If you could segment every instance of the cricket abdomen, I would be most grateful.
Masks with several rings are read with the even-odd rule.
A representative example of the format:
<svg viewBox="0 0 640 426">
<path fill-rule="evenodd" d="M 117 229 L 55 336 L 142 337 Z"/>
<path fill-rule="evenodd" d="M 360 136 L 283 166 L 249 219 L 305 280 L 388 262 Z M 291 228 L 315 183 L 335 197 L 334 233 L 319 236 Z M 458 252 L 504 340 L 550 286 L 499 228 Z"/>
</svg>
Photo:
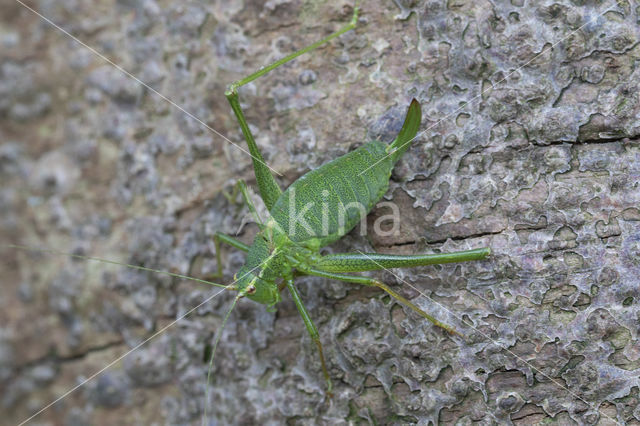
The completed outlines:
<svg viewBox="0 0 640 426">
<path fill-rule="evenodd" d="M 373 207 L 382 197 L 387 190 L 394 160 L 386 152 L 387 145 L 378 141 L 372 141 L 307 173 L 294 182 L 277 200 L 270 212 L 273 218 L 293 242 L 306 244 L 311 248 L 324 246 L 337 240 L 350 231 Z"/>
</svg>

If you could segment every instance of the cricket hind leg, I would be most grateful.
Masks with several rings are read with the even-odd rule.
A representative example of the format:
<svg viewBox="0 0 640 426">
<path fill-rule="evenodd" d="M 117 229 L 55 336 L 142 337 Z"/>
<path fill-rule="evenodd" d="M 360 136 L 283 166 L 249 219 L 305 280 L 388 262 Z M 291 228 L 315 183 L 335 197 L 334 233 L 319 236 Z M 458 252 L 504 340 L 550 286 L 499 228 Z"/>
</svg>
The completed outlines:
<svg viewBox="0 0 640 426">
<path fill-rule="evenodd" d="M 452 334 L 462 335 L 452 327 L 440 321 L 434 317 L 428 314 L 410 301 L 397 293 L 385 284 L 377 280 L 367 277 L 358 276 L 332 272 L 327 272 L 312 268 L 308 268 L 303 271 L 309 275 L 318 276 L 337 280 L 347 282 L 376 287 L 382 290 L 432 323 L 436 326 L 441 328 Z"/>
<path fill-rule="evenodd" d="M 398 255 L 375 253 L 341 253 L 322 256 L 320 260 L 313 267 L 324 272 L 336 272 L 340 273 L 369 271 L 374 270 L 384 270 L 394 268 L 405 268 L 430 265 L 481 260 L 485 259 L 492 253 L 489 247 L 469 250 L 446 253 Z"/>
<path fill-rule="evenodd" d="M 238 94 L 238 89 L 242 86 L 264 75 L 274 69 L 292 60 L 305 53 L 309 52 L 348 31 L 355 28 L 358 15 L 358 9 L 356 5 L 351 22 L 339 30 L 321 40 L 311 44 L 269 65 L 246 77 L 231 84 L 226 91 L 225 94 L 238 121 L 249 148 L 253 163 L 255 175 L 262 199 L 269 210 L 271 209 L 282 192 L 264 159 L 256 143 L 240 105 Z"/>
<path fill-rule="evenodd" d="M 322 347 L 317 328 L 312 321 L 306 308 L 300 297 L 300 296 L 295 287 L 293 278 L 285 278 L 285 284 L 291 294 L 295 304 L 302 318 L 306 328 L 310 335 L 318 350 L 324 377 L 327 384 L 327 396 L 331 398 L 332 396 L 332 383 L 327 369 Z"/>
</svg>

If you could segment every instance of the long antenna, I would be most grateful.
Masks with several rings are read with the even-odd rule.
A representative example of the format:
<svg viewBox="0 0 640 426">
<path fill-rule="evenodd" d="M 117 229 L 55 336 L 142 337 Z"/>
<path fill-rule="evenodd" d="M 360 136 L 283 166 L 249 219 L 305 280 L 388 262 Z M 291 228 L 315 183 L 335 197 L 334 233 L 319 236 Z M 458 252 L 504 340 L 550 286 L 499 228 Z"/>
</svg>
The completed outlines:
<svg viewBox="0 0 640 426">
<path fill-rule="evenodd" d="M 207 410 L 209 399 L 209 391 L 211 375 L 213 367 L 216 350 L 224 329 L 229 318 L 237 302 L 240 298 L 244 296 L 244 293 L 239 293 L 234 299 L 229 309 L 224 318 L 221 326 L 216 336 L 212 350 L 211 356 L 209 362 L 206 385 L 205 390 L 205 402 L 204 411 L 202 419 L 202 425 L 205 426 L 205 422 L 207 417 Z"/>
<path fill-rule="evenodd" d="M 177 278 L 189 280 L 214 286 L 234 290 L 235 286 L 230 286 L 217 283 L 176 273 L 135 265 L 120 262 L 91 256 L 87 256 L 71 253 L 49 248 L 37 248 L 23 245 L 13 244 L 0 244 L 0 247 L 5 247 L 29 251 L 48 253 L 67 256 L 72 258 L 122 266 L 144 271 L 165 275 Z"/>
</svg>

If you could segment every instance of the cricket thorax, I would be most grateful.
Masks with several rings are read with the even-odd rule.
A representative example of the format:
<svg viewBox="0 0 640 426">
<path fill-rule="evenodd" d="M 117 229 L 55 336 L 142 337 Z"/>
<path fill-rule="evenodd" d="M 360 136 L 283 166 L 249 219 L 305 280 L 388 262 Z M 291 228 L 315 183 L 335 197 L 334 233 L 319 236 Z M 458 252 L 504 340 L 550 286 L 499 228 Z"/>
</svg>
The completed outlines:
<svg viewBox="0 0 640 426">
<path fill-rule="evenodd" d="M 280 294 L 276 280 L 286 275 L 291 269 L 286 260 L 286 248 L 282 246 L 278 246 L 273 243 L 271 235 L 265 231 L 261 231 L 256 235 L 247 255 L 246 264 L 236 273 L 236 287 L 241 293 L 245 293 L 247 297 L 254 301 L 271 306 L 280 301 Z"/>
</svg>

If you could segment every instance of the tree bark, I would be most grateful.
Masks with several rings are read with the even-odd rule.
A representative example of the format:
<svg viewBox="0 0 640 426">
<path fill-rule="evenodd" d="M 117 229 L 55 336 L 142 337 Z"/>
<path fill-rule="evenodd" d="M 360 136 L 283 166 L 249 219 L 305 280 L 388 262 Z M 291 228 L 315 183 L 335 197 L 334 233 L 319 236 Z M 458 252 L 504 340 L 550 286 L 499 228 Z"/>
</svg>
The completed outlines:
<svg viewBox="0 0 640 426">
<path fill-rule="evenodd" d="M 385 236 L 373 228 L 391 209 L 383 206 L 371 211 L 365 236 L 356 229 L 328 250 L 334 252 L 422 253 L 492 247 L 490 260 L 371 274 L 464 335 L 450 336 L 377 290 L 316 278 L 297 279 L 296 284 L 320 332 L 335 393 L 328 400 L 316 350 L 289 295 L 273 311 L 241 299 L 222 335 L 207 393 L 207 356 L 233 295 L 193 281 L 54 254 L 1 247 L 0 338 L 0 403 L 8 423 L 18 423 L 38 413 L 34 421 L 62 424 L 200 423 L 205 407 L 212 422 L 242 424 L 285 423 L 491 423 L 634 424 L 640 422 L 638 317 L 640 263 L 639 14 L 628 1 L 414 1 L 362 2 L 358 28 L 241 89 L 239 98 L 268 164 L 281 174 L 277 179 L 283 188 L 306 172 L 375 137 L 387 143 L 394 139 L 412 97 L 422 102 L 423 120 L 420 134 L 395 169 L 386 198 L 400 208 L 398 232 Z M 250 244 L 256 225 L 242 226 L 248 209 L 224 195 L 240 177 L 256 188 L 250 157 L 219 135 L 247 149 L 224 95 L 226 85 L 279 58 L 321 38 L 350 21 L 352 2 L 250 1 L 185 2 L 67 1 L 27 3 L 61 28 L 56 28 L 16 1 L 0 5 L 0 170 L 1 242 L 108 259 L 206 279 L 217 269 L 212 235 L 219 230 Z M 224 283 L 230 283 L 245 259 L 242 251 L 224 248 Z"/>
</svg>

